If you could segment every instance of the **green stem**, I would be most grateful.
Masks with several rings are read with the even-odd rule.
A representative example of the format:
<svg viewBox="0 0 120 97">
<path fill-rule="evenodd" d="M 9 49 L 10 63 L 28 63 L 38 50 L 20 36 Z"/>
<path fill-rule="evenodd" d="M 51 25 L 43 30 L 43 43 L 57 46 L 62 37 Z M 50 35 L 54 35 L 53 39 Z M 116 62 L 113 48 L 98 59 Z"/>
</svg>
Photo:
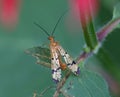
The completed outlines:
<svg viewBox="0 0 120 97">
<path fill-rule="evenodd" d="M 97 32 L 98 39 L 100 42 L 104 40 L 109 34 L 110 33 L 115 29 L 120 22 L 120 17 L 118 18 L 117 18 L 113 20 L 112 20 L 109 22 L 101 29 Z"/>
<path fill-rule="evenodd" d="M 89 3 L 89 6 L 88 13 L 84 13 L 80 14 L 82 28 L 83 30 L 85 40 L 88 48 L 90 48 L 90 51 L 94 50 L 98 44 L 97 36 L 95 32 L 93 23 L 92 18 L 91 12 L 90 8 L 91 8 Z"/>
</svg>

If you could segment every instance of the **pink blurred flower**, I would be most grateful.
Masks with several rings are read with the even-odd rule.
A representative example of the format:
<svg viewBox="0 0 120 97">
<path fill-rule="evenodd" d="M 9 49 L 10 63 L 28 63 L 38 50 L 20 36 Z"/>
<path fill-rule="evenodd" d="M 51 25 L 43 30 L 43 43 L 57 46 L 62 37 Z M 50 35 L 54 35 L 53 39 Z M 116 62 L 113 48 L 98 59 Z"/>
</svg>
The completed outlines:
<svg viewBox="0 0 120 97">
<path fill-rule="evenodd" d="M 71 0 L 71 2 L 72 8 L 75 14 L 78 15 L 79 14 L 80 15 L 81 23 L 83 23 L 84 25 L 85 22 L 90 20 L 91 15 L 93 15 L 94 16 L 97 12 L 99 7 L 98 6 L 98 0 Z"/>
<path fill-rule="evenodd" d="M 0 1 L 1 5 L 1 6 L 0 10 L 1 8 L 0 15 L 0 20 L 4 26 L 11 27 L 15 26 L 18 21 L 19 10 L 20 4 L 20 0 L 2 0 Z"/>
</svg>

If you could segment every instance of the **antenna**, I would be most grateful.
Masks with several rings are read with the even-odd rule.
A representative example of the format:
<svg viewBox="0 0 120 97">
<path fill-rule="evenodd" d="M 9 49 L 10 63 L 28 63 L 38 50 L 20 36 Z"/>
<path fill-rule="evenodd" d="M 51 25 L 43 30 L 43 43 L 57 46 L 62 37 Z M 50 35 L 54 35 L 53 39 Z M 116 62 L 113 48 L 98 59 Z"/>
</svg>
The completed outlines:
<svg viewBox="0 0 120 97">
<path fill-rule="evenodd" d="M 33 23 L 38 27 L 44 32 L 45 32 L 47 36 L 50 36 L 50 34 L 41 26 L 35 22 Z"/>
<path fill-rule="evenodd" d="M 52 30 L 51 36 L 53 36 L 53 34 L 54 34 L 57 27 L 59 23 L 62 18 L 68 11 L 67 9 L 59 18 L 57 22 L 54 27 L 53 32 Z"/>
</svg>

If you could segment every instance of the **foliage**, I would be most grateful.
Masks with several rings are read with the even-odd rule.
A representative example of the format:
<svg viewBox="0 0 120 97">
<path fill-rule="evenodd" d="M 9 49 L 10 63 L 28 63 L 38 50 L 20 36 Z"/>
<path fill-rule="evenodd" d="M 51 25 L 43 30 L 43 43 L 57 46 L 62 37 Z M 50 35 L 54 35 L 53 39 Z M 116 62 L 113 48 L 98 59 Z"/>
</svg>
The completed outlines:
<svg viewBox="0 0 120 97">
<path fill-rule="evenodd" d="M 70 97 L 110 97 L 110 94 L 109 93 L 107 84 L 103 78 L 99 75 L 94 72 L 86 70 L 85 68 L 81 68 L 81 74 L 77 77 L 73 76 L 73 75 L 69 77 L 69 78 L 63 88 L 63 91 L 67 94 L 65 95 L 70 95 Z"/>
<path fill-rule="evenodd" d="M 120 91 L 117 87 L 119 87 L 120 78 L 119 71 L 120 65 L 120 61 L 119 52 L 120 54 L 119 35 L 120 37 L 119 29 L 115 30 L 114 29 L 119 27 L 119 18 L 120 14 L 119 13 L 120 8 L 118 3 L 116 7 L 114 7 L 113 18 L 111 19 L 112 11 L 111 13 L 112 7 L 118 0 L 101 0 L 101 10 L 92 25 L 88 25 L 85 27 L 90 28 L 88 32 L 93 32 L 94 28 L 91 28 L 94 23 L 95 32 L 101 25 L 105 25 L 98 30 L 94 37 L 94 39 L 90 37 L 92 40 L 97 39 L 98 44 L 96 48 L 94 44 L 93 48 L 91 52 L 91 48 L 85 46 L 84 50 L 82 49 L 83 45 L 87 45 L 86 41 L 84 41 L 86 37 L 82 37 L 83 34 L 80 27 L 73 18 L 69 17 L 69 22 L 67 19 L 67 27 L 61 22 L 56 31 L 55 35 L 55 39 L 61 44 L 63 48 L 67 50 L 72 56 L 77 57 L 76 61 L 80 67 L 81 72 L 79 76 L 74 76 L 71 72 L 68 78 L 65 77 L 69 72 L 69 70 L 62 71 L 63 79 L 67 78 L 66 79 L 59 91 L 59 85 L 57 85 L 52 81 L 51 74 L 51 70 L 50 49 L 40 45 L 46 42 L 46 37 L 40 30 L 40 34 L 33 24 L 34 21 L 39 21 L 39 24 L 47 26 L 46 27 L 48 31 L 53 27 L 61 13 L 67 9 L 68 2 L 64 0 L 52 0 L 54 1 L 49 0 L 46 2 L 45 0 L 41 1 L 37 0 L 35 1 L 31 1 L 25 0 L 22 6 L 20 20 L 16 29 L 9 30 L 4 28 L 0 25 L 0 80 L 0 97 L 33 97 L 32 93 L 33 94 L 37 93 L 36 97 L 41 97 L 40 93 L 44 97 L 52 97 L 57 90 L 59 93 L 59 97 L 69 97 L 77 95 L 77 97 L 88 97 L 87 94 L 93 97 L 98 97 L 102 95 L 102 94 L 106 97 L 110 97 L 111 96 L 109 92 L 110 87 L 112 88 L 111 92 L 116 94 L 116 90 Z M 108 83 L 112 80 L 107 80 L 108 82 L 106 84 L 105 77 L 103 73 L 104 78 L 93 70 L 95 68 L 96 72 L 101 65 L 103 69 L 111 77 L 116 81 L 113 83 Z M 27 53 L 28 53 L 37 58 L 37 62 L 41 65 L 35 65 L 35 60 L 31 56 L 27 56 L 24 52 L 28 48 Z M 91 56 L 96 56 L 99 62 L 95 60 L 91 60 Z M 88 66 L 92 67 L 88 71 Z M 115 83 L 117 86 L 112 87 Z M 48 89 L 45 93 L 44 90 L 48 88 Z M 67 13 L 67 16 L 72 14 Z M 103 94 L 99 91 L 105 92 Z M 118 93 L 118 97 L 119 97 L 120 93 Z M 69 30 L 67 29 L 70 25 Z M 80 51 L 82 53 L 79 55 Z M 101 64 L 98 63 L 101 62 Z M 109 33 L 109 38 L 108 36 Z M 87 35 L 90 36 L 92 35 Z"/>
<path fill-rule="evenodd" d="M 102 44 L 101 42 L 105 39 L 112 30 L 119 24 L 120 20 L 119 21 L 120 17 L 119 6 L 118 4 L 114 9 L 113 16 L 113 18 L 110 23 L 109 23 L 105 26 L 96 34 L 94 30 L 94 26 L 93 25 L 92 20 L 88 23 L 82 25 L 85 40 L 86 40 L 87 48 L 84 49 L 90 49 L 88 52 L 84 51 L 83 52 L 78 58 L 77 63 L 81 65 L 78 66 L 80 66 L 81 72 L 79 76 L 76 76 L 72 75 L 70 71 L 68 70 L 69 71 L 65 74 L 64 75 L 63 79 L 57 84 L 56 89 L 54 96 L 55 97 L 57 97 L 62 93 L 63 96 L 66 97 L 101 97 L 110 97 L 109 90 L 107 85 L 104 79 L 100 76 L 94 72 L 86 70 L 86 68 L 84 68 L 84 66 L 83 62 L 89 57 L 91 57 L 90 55 L 94 53 L 96 54 L 98 59 L 100 59 L 100 61 L 107 65 L 108 63 L 109 65 L 111 64 L 110 60 L 105 53 L 102 53 L 101 50 L 99 52 L 95 52 L 96 48 L 98 50 L 101 46 L 96 47 L 98 43 L 101 44 Z M 33 47 L 33 48 L 28 50 L 27 52 L 28 52 L 37 58 L 37 63 L 43 65 L 47 64 L 47 67 L 50 67 L 51 62 L 50 59 L 50 49 L 46 48 L 38 47 Z"/>
</svg>

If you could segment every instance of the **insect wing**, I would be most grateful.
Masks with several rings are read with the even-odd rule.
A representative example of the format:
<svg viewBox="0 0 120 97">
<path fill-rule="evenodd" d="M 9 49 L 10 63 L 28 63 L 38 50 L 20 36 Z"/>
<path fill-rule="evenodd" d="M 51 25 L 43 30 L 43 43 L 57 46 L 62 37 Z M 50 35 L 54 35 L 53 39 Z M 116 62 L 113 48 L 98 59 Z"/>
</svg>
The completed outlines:
<svg viewBox="0 0 120 97">
<path fill-rule="evenodd" d="M 61 79 L 61 71 L 60 64 L 57 51 L 56 50 L 52 48 L 51 51 L 52 56 L 51 61 L 51 65 L 52 73 L 52 77 L 55 83 L 58 83 Z"/>
<path fill-rule="evenodd" d="M 80 73 L 80 69 L 76 63 L 70 56 L 66 51 L 65 53 L 65 51 L 59 44 L 58 49 L 60 53 L 64 59 L 69 69 L 76 75 L 78 75 Z"/>
</svg>

